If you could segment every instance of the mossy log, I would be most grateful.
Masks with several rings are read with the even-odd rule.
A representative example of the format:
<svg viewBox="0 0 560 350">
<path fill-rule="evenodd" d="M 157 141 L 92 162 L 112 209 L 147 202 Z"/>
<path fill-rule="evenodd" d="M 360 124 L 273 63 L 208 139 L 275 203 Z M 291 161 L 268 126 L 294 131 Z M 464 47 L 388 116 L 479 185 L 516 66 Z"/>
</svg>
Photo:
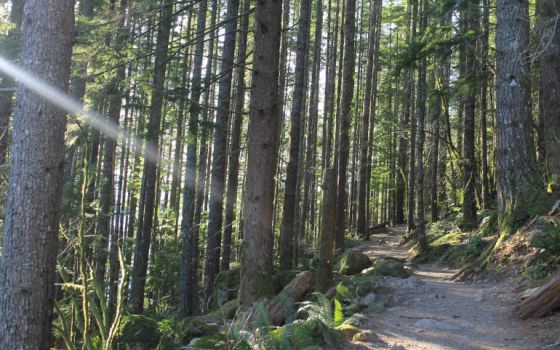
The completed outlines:
<svg viewBox="0 0 560 350">
<path fill-rule="evenodd" d="M 306 296 L 314 291 L 316 286 L 316 275 L 309 271 L 304 271 L 299 274 L 276 296 L 271 301 L 269 307 L 269 316 L 273 325 L 282 325 L 291 311 L 293 311 L 293 305 L 298 302 L 302 301 Z"/>
<path fill-rule="evenodd" d="M 543 317 L 548 315 L 552 312 L 560 307 L 560 270 L 544 285 L 534 290 L 518 304 L 515 311 L 518 316 L 523 319 Z"/>
</svg>

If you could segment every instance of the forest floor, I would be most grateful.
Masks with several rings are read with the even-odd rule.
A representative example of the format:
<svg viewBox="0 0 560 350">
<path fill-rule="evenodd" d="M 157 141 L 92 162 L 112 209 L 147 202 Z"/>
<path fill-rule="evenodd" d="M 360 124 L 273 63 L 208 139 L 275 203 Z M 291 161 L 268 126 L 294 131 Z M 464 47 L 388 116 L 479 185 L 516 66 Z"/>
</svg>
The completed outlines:
<svg viewBox="0 0 560 350">
<path fill-rule="evenodd" d="M 560 349 L 560 346 L 552 345 L 560 334 L 560 315 L 554 315 L 548 318 L 523 321 L 513 315 L 512 310 L 521 291 L 526 288 L 521 276 L 486 276 L 467 282 L 456 282 L 449 280 L 456 270 L 443 266 L 431 264 L 415 265 L 407 262 L 414 274 L 406 283 L 399 283 L 393 286 L 393 295 L 389 307 L 382 311 L 369 313 L 367 327 L 374 335 L 367 342 L 355 344 L 362 349 L 413 349 L 534 349 Z M 370 240 L 354 248 L 366 254 L 371 258 L 386 257 L 409 259 L 409 248 L 397 245 L 404 231 L 404 227 L 390 228 L 389 233 L 372 235 Z"/>
</svg>

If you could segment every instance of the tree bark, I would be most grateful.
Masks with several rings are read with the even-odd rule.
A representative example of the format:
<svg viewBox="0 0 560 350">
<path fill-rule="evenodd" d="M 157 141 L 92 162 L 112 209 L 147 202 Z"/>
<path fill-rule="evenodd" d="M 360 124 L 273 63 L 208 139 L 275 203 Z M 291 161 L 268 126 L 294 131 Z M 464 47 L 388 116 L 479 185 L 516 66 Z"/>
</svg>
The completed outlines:
<svg viewBox="0 0 560 350">
<path fill-rule="evenodd" d="M 223 250 L 221 266 L 221 270 L 228 270 L 231 259 L 231 253 L 233 226 L 235 219 L 235 206 L 237 201 L 237 197 L 239 178 L 239 162 L 241 151 L 241 131 L 244 117 L 243 112 L 244 111 L 246 87 L 245 83 L 247 40 L 247 35 L 249 24 L 249 14 L 250 4 L 248 0 L 244 0 L 242 13 L 244 14 L 241 20 L 239 35 L 239 41 L 237 59 L 237 81 L 235 93 L 235 108 L 233 117 L 230 147 L 228 157 L 228 168 L 226 198 L 225 221 L 223 243 Z"/>
<path fill-rule="evenodd" d="M 196 38 L 191 85 L 191 92 L 189 110 L 189 118 L 188 131 L 189 135 L 187 147 L 187 158 L 185 168 L 185 181 L 183 197 L 182 216 L 181 230 L 183 237 L 183 245 L 181 271 L 181 280 L 180 285 L 181 293 L 179 305 L 180 314 L 184 316 L 191 315 L 194 311 L 194 306 L 196 297 L 193 292 L 197 289 L 193 284 L 193 277 L 197 272 L 197 267 L 193 264 L 194 244 L 195 240 L 193 239 L 194 229 L 193 223 L 196 194 L 197 138 L 200 109 L 201 86 L 202 80 L 202 69 L 206 23 L 207 1 L 203 0 L 199 4 L 197 16 L 197 25 L 195 34 Z"/>
<path fill-rule="evenodd" d="M 546 153 L 546 162 L 550 178 L 551 188 L 555 193 L 560 193 L 560 152 L 557 151 L 560 144 L 560 30 L 557 18 L 560 6 L 560 1 L 556 0 L 540 0 L 539 13 L 538 13 L 541 32 L 541 41 L 545 47 L 541 57 L 540 90 L 542 95 L 541 100 L 542 105 L 541 108 L 544 127 L 544 141 Z"/>
<path fill-rule="evenodd" d="M 247 174 L 243 212 L 244 222 L 244 235 L 240 291 L 240 305 L 247 306 L 260 299 L 271 294 L 271 286 L 273 254 L 273 232 L 272 225 L 273 219 L 274 181 L 277 159 L 277 140 L 281 105 L 278 100 L 278 74 L 281 31 L 281 17 L 282 3 L 278 0 L 262 0 L 256 3 L 254 45 L 253 53 L 254 57 L 251 95 L 250 100 L 250 117 L 248 131 L 248 151 Z"/>
<path fill-rule="evenodd" d="M 317 281 L 318 291 L 325 293 L 333 284 L 333 265 L 334 229 L 336 209 L 336 175 L 333 168 L 328 168 L 325 172 L 323 180 L 322 218 L 321 223 L 319 243 L 319 259 L 317 267 Z"/>
<path fill-rule="evenodd" d="M 304 102 L 306 86 L 305 81 L 307 61 L 307 53 L 309 44 L 311 9 L 311 0 L 301 0 L 298 30 L 295 75 L 295 84 L 292 101 L 289 155 L 289 159 L 286 172 L 286 180 L 284 194 L 282 223 L 281 225 L 279 251 L 280 249 L 280 269 L 290 270 L 293 265 L 294 235 L 296 227 L 295 221 L 299 206 L 297 199 L 297 184 L 299 171 L 300 143 L 302 116 L 304 109 Z"/>
<path fill-rule="evenodd" d="M 58 241 L 58 230 L 63 180 L 64 150 L 64 135 L 66 123 L 66 112 L 20 84 L 17 88 L 10 173 L 2 256 L 0 267 L 0 349 L 33 349 L 48 350 L 51 345 L 51 327 L 55 287 L 55 271 Z M 26 0 L 23 13 L 21 63 L 24 70 L 63 91 L 67 90 L 70 74 L 71 58 L 74 35 L 74 0 Z"/>
<path fill-rule="evenodd" d="M 477 54 L 476 39 L 473 35 L 479 32 L 479 0 L 468 0 L 465 5 L 464 14 L 466 18 L 465 32 L 470 34 L 465 44 L 465 59 L 464 80 L 466 84 L 464 103 L 463 153 L 463 189 L 464 193 L 462 209 L 463 217 L 462 225 L 464 230 L 472 230 L 477 224 L 475 189 L 475 123 L 476 101 L 477 91 L 476 87 L 478 83 L 476 76 L 477 72 L 477 64 L 476 66 Z"/>
<path fill-rule="evenodd" d="M 207 245 L 205 267 L 205 301 L 210 300 L 213 288 L 214 279 L 220 268 L 221 237 L 226 170 L 227 150 L 227 134 L 229 115 L 231 111 L 231 90 L 235 52 L 237 24 L 237 18 L 239 7 L 239 0 L 229 0 L 226 12 L 224 45 L 220 71 L 221 77 L 218 82 L 219 86 L 217 110 L 214 134 L 214 144 L 212 156 L 212 169 L 211 173 L 209 217 L 207 232 Z"/>
<path fill-rule="evenodd" d="M 342 82 L 342 90 L 340 108 L 340 136 L 338 166 L 338 185 L 335 233 L 335 245 L 336 249 L 343 249 L 345 244 L 345 234 L 347 222 L 347 214 L 346 210 L 347 202 L 347 175 L 350 143 L 349 136 L 351 116 L 351 106 L 353 97 L 354 89 L 355 49 L 355 22 L 356 0 L 348 0 L 346 4 L 345 16 L 344 47 L 344 56 Z"/>
<path fill-rule="evenodd" d="M 512 224 L 519 220 L 524 220 L 539 202 L 539 198 L 542 193 L 542 186 L 537 175 L 535 155 L 531 128 L 532 122 L 531 114 L 528 58 L 525 56 L 528 48 L 529 34 L 529 26 L 528 3 L 509 0 L 498 0 L 496 12 L 497 23 L 496 28 L 496 149 L 496 172 L 499 214 L 504 219 L 513 220 Z"/>
<path fill-rule="evenodd" d="M 155 59 L 153 77 L 153 85 L 150 110 L 150 116 L 147 128 L 146 140 L 148 144 L 144 151 L 144 199 L 142 224 L 137 235 L 132 274 L 130 296 L 131 312 L 135 314 L 142 314 L 143 308 L 145 286 L 152 232 L 156 197 L 157 171 L 159 161 L 151 156 L 150 149 L 158 149 L 164 96 L 164 85 L 168 56 L 168 47 L 173 17 L 173 0 L 164 0 L 160 15 L 160 21 L 157 35 Z"/>
</svg>

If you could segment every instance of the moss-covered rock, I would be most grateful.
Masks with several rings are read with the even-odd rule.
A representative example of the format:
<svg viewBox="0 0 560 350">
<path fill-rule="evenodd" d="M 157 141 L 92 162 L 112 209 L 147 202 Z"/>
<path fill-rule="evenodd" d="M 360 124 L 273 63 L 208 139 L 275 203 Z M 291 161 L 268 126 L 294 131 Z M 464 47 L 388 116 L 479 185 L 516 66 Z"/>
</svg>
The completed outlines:
<svg viewBox="0 0 560 350">
<path fill-rule="evenodd" d="M 373 265 L 371 269 L 371 273 L 375 275 L 389 276 L 394 277 L 407 278 L 411 276 L 411 272 L 404 268 L 404 263 L 398 259 L 387 257 L 379 258 L 374 260 Z"/>
<path fill-rule="evenodd" d="M 144 349 L 153 349 L 158 345 L 161 336 L 159 324 L 156 320 L 143 315 L 126 315 L 121 320 L 115 337 L 117 345 L 121 348 Z"/>
<path fill-rule="evenodd" d="M 358 328 L 353 325 L 345 323 L 344 324 L 337 326 L 336 329 L 337 330 L 343 334 L 347 341 L 352 341 L 353 337 L 357 334 L 361 332 L 361 329 Z"/>
<path fill-rule="evenodd" d="M 237 340 L 229 338 L 225 334 L 221 333 L 216 334 L 211 336 L 206 336 L 198 338 L 193 339 L 188 345 L 185 349 L 195 350 L 199 349 L 210 350 L 222 350 L 226 349 L 245 350 L 250 350 L 250 346 L 246 341 L 242 340 Z"/>
<path fill-rule="evenodd" d="M 228 301 L 222 305 L 221 305 L 211 312 L 209 315 L 213 316 L 217 316 L 221 318 L 229 319 L 233 319 L 235 316 L 239 307 L 238 299 L 236 297 L 235 299 Z"/>
<path fill-rule="evenodd" d="M 283 271 L 279 271 L 275 274 L 273 279 L 277 285 L 278 286 L 275 286 L 278 290 L 275 291 L 276 294 L 292 281 L 298 274 L 302 272 L 301 270 L 285 270 Z"/>
<path fill-rule="evenodd" d="M 237 265 L 228 270 L 219 272 L 215 279 L 214 284 L 211 300 L 211 309 L 216 309 L 227 302 L 236 298 L 240 283 L 240 269 Z"/>
<path fill-rule="evenodd" d="M 338 263 L 337 270 L 340 273 L 346 275 L 354 275 L 360 273 L 365 269 L 373 265 L 368 256 L 360 252 L 349 250 L 344 253 L 341 257 Z"/>
<path fill-rule="evenodd" d="M 343 349 L 344 337 L 341 332 L 326 325 L 321 321 L 317 319 L 310 319 L 312 320 L 298 321 L 273 330 L 269 334 L 272 347 L 277 350 L 292 349 L 296 350 L 311 349 L 321 349 L 325 347 L 337 349 Z"/>
</svg>

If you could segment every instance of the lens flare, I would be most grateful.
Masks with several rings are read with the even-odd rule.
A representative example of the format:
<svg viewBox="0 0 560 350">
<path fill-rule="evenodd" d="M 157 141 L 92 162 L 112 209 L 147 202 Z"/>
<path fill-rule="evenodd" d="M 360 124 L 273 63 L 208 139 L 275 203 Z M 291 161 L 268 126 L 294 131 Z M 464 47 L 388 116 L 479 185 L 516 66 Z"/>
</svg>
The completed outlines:
<svg viewBox="0 0 560 350">
<path fill-rule="evenodd" d="M 144 155 L 148 161 L 157 162 L 159 157 L 159 153 L 156 147 L 147 143 L 142 139 L 128 130 L 121 128 L 115 123 L 111 121 L 106 117 L 93 111 L 85 110 L 83 105 L 78 101 L 74 99 L 64 92 L 27 72 L 0 56 L 0 71 L 16 80 L 20 84 L 33 91 L 57 106 L 70 113 L 82 116 L 87 123 L 92 127 L 98 130 L 106 136 L 118 141 L 129 137 L 134 140 L 137 147 L 145 146 Z"/>
</svg>

